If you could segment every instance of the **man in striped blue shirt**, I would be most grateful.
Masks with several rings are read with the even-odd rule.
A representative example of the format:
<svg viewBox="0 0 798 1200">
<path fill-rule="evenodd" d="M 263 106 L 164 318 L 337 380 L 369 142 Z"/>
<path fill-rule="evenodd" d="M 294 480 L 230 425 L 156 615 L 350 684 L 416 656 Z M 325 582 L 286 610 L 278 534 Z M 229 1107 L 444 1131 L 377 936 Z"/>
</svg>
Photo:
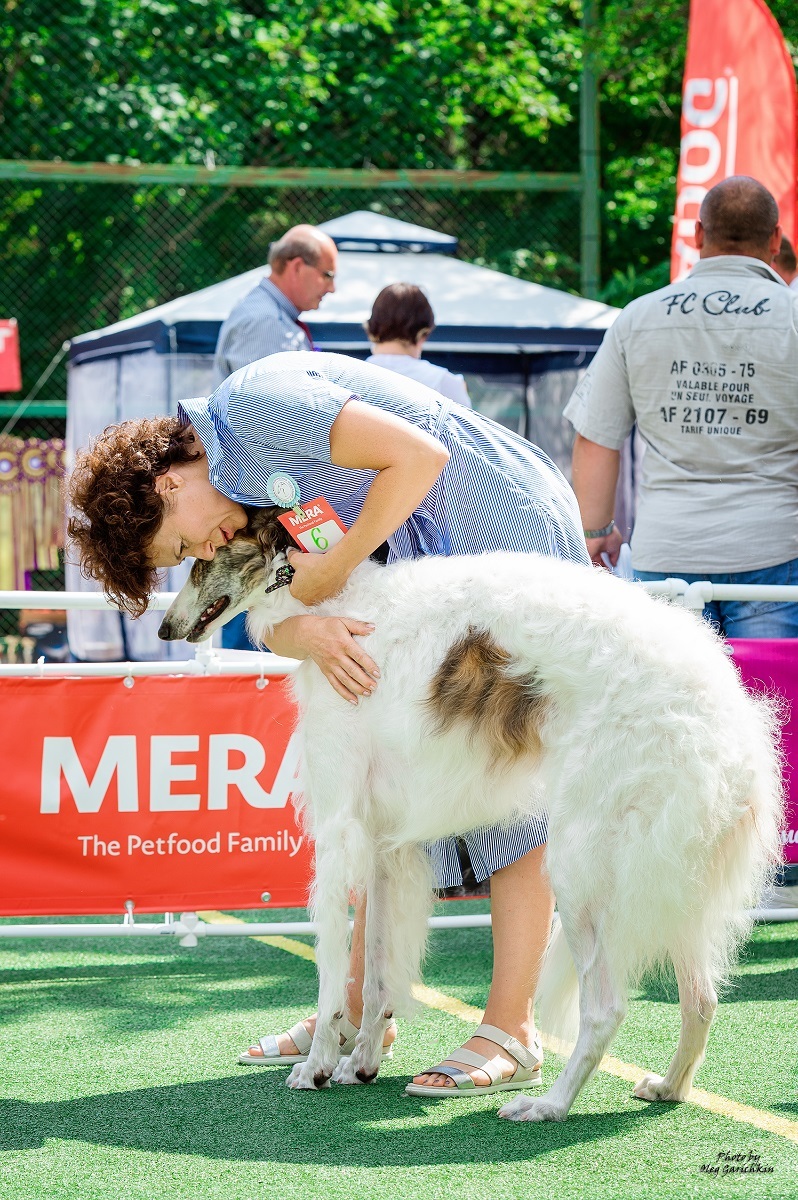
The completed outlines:
<svg viewBox="0 0 798 1200">
<path fill-rule="evenodd" d="M 216 347 L 214 387 L 238 369 L 268 355 L 281 352 L 313 350 L 309 329 L 300 320 L 301 312 L 318 309 L 325 295 L 334 291 L 337 251 L 335 244 L 327 235 L 310 225 L 297 225 L 271 246 L 269 254 L 270 276 L 266 277 L 236 305 L 221 327 Z"/>
</svg>

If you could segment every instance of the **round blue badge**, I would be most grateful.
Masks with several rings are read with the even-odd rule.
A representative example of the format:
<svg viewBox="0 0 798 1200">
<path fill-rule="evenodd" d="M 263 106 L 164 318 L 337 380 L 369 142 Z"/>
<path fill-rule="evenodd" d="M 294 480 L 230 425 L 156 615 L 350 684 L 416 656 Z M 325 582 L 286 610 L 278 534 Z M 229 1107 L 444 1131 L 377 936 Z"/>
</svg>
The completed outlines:
<svg viewBox="0 0 798 1200">
<path fill-rule="evenodd" d="M 271 473 L 266 482 L 266 492 L 269 499 L 276 505 L 285 509 L 294 508 L 300 504 L 300 492 L 298 484 L 289 474 L 281 472 Z"/>
</svg>

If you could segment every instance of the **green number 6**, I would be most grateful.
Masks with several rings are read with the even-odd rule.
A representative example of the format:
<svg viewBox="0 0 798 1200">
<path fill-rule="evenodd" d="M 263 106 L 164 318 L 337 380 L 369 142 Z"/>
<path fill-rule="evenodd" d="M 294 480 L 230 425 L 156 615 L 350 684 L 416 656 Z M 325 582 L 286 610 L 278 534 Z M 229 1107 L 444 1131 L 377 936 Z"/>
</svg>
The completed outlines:
<svg viewBox="0 0 798 1200">
<path fill-rule="evenodd" d="M 322 551 L 327 549 L 329 545 L 329 540 L 322 535 L 318 527 L 311 530 L 311 537 L 315 545 Z"/>
</svg>

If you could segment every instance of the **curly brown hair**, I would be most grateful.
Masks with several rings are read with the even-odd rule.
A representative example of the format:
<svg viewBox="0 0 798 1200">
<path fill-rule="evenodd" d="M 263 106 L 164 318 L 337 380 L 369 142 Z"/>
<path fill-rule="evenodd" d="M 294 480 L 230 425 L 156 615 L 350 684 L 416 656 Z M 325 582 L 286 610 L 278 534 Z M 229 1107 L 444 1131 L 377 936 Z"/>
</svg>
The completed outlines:
<svg viewBox="0 0 798 1200">
<path fill-rule="evenodd" d="M 173 416 L 132 420 L 110 426 L 79 455 L 68 482 L 70 502 L 75 512 L 67 524 L 68 534 L 77 547 L 82 575 L 99 580 L 107 597 L 120 608 L 137 617 L 145 611 L 158 582 L 158 570 L 149 563 L 148 550 L 166 515 L 162 499 L 155 489 L 155 480 L 172 466 L 198 459 L 203 451 L 196 450 L 193 429 L 182 419 Z"/>
</svg>

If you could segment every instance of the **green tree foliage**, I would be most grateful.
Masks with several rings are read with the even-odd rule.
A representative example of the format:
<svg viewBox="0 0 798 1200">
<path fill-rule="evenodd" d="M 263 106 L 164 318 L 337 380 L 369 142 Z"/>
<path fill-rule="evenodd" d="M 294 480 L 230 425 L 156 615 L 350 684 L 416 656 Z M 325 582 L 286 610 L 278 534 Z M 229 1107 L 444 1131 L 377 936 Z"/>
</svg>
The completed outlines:
<svg viewBox="0 0 798 1200">
<path fill-rule="evenodd" d="M 17 157 L 119 162 L 203 162 L 210 151 L 223 164 L 363 167 L 529 169 L 530 157 L 544 159 L 551 129 L 572 124 L 572 74 L 579 35 L 576 4 L 521 0 L 315 0 L 277 0 L 264 4 L 237 0 L 72 0 L 55 7 L 51 0 L 7 0 L 2 45 L 6 74 L 2 113 L 6 138 Z"/>
</svg>

